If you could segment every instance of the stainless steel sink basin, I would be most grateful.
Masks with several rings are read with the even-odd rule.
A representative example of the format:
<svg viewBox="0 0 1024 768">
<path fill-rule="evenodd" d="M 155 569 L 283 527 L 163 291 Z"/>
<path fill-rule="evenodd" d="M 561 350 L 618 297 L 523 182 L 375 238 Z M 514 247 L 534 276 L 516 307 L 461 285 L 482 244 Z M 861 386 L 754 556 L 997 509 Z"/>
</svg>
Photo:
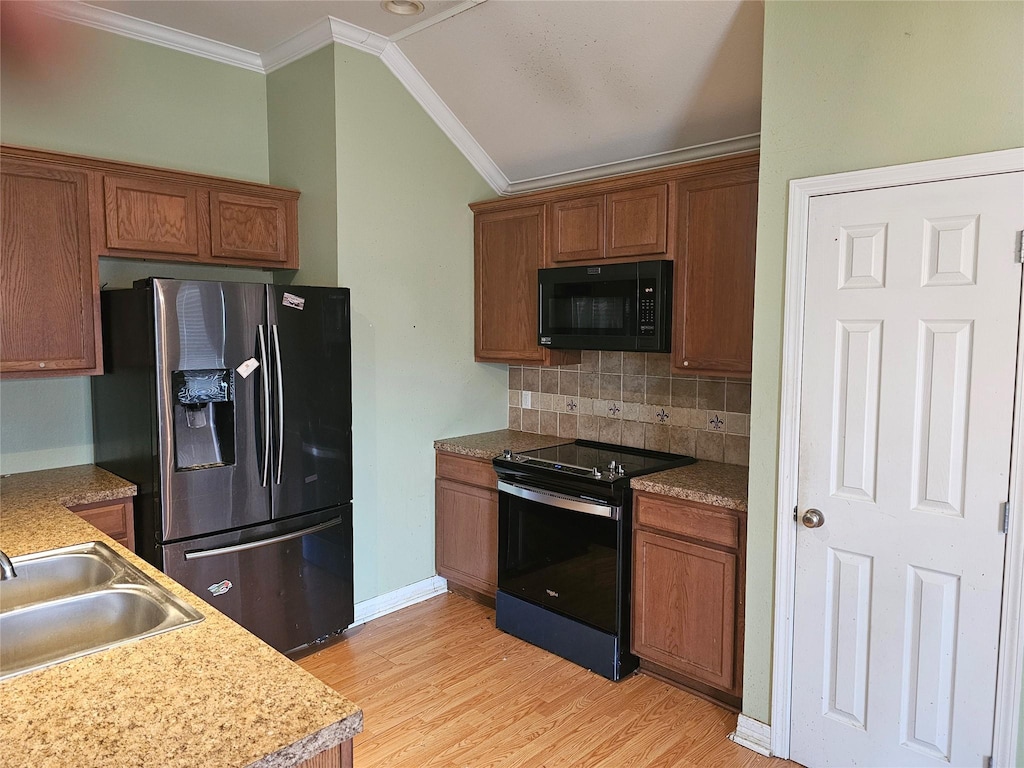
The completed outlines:
<svg viewBox="0 0 1024 768">
<path fill-rule="evenodd" d="M 40 553 L 13 560 L 18 576 L 0 583 L 0 611 L 10 610 L 21 606 L 70 595 L 106 584 L 113 580 L 117 572 L 115 565 L 105 560 L 100 552 L 78 551 L 61 554 Z"/>
<path fill-rule="evenodd" d="M 18 574 L 16 578 L 0 581 L 0 680 L 198 622 L 204 617 L 99 541 L 11 559 Z"/>
</svg>

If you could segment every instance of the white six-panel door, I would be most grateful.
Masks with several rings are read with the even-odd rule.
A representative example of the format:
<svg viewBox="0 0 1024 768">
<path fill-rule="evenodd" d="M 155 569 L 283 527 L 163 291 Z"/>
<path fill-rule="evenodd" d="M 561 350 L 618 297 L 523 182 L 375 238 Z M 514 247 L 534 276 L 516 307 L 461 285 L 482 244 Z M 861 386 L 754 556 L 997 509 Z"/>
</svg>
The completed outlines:
<svg viewBox="0 0 1024 768">
<path fill-rule="evenodd" d="M 817 528 L 799 527 L 797 538 L 791 741 L 791 758 L 807 766 L 982 766 L 991 749 L 1004 549 L 1001 504 L 1007 502 L 1021 277 L 1012 249 L 1024 206 L 1022 173 L 1015 173 L 814 197 L 809 209 L 797 511 L 819 510 L 824 522 Z"/>
</svg>

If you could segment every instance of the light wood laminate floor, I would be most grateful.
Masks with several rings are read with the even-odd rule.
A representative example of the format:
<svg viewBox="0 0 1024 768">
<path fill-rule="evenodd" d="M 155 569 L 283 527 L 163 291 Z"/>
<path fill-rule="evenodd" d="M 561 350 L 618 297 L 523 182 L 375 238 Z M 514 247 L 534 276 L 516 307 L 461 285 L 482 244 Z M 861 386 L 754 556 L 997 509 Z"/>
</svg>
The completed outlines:
<svg viewBox="0 0 1024 768">
<path fill-rule="evenodd" d="M 736 715 L 646 675 L 634 675 L 616 684 L 494 628 L 494 611 L 450 592 L 350 630 L 346 639 L 298 661 L 304 668 L 363 707 L 365 729 L 355 740 L 355 765 L 359 768 L 427 768 L 431 766 L 486 768 L 585 766 L 589 768 L 798 768 L 796 763 L 764 757 L 726 740 L 735 727 Z"/>
</svg>

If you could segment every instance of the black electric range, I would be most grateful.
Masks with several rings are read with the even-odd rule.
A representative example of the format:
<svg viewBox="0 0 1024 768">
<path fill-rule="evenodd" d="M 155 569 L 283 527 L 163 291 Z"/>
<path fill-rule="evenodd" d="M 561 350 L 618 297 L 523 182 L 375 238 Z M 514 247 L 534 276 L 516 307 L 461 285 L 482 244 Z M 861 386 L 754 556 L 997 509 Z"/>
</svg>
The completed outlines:
<svg viewBox="0 0 1024 768">
<path fill-rule="evenodd" d="M 630 628 L 632 533 L 630 480 L 635 477 L 695 463 L 693 457 L 579 440 L 572 443 L 516 453 L 506 451 L 492 461 L 498 477 L 499 511 L 498 593 L 496 599 L 496 627 L 588 668 L 614 681 L 637 668 L 639 660 L 629 652 Z"/>
</svg>

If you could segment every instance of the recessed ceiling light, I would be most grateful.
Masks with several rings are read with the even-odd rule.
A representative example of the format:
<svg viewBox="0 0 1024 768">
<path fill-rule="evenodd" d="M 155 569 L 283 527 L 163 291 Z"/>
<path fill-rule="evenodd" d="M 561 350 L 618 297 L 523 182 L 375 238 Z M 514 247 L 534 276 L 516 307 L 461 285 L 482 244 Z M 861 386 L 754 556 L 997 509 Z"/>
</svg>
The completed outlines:
<svg viewBox="0 0 1024 768">
<path fill-rule="evenodd" d="M 398 15 L 416 15 L 423 12 L 424 8 L 423 3 L 418 0 L 382 0 L 381 7 L 387 12 Z"/>
</svg>

